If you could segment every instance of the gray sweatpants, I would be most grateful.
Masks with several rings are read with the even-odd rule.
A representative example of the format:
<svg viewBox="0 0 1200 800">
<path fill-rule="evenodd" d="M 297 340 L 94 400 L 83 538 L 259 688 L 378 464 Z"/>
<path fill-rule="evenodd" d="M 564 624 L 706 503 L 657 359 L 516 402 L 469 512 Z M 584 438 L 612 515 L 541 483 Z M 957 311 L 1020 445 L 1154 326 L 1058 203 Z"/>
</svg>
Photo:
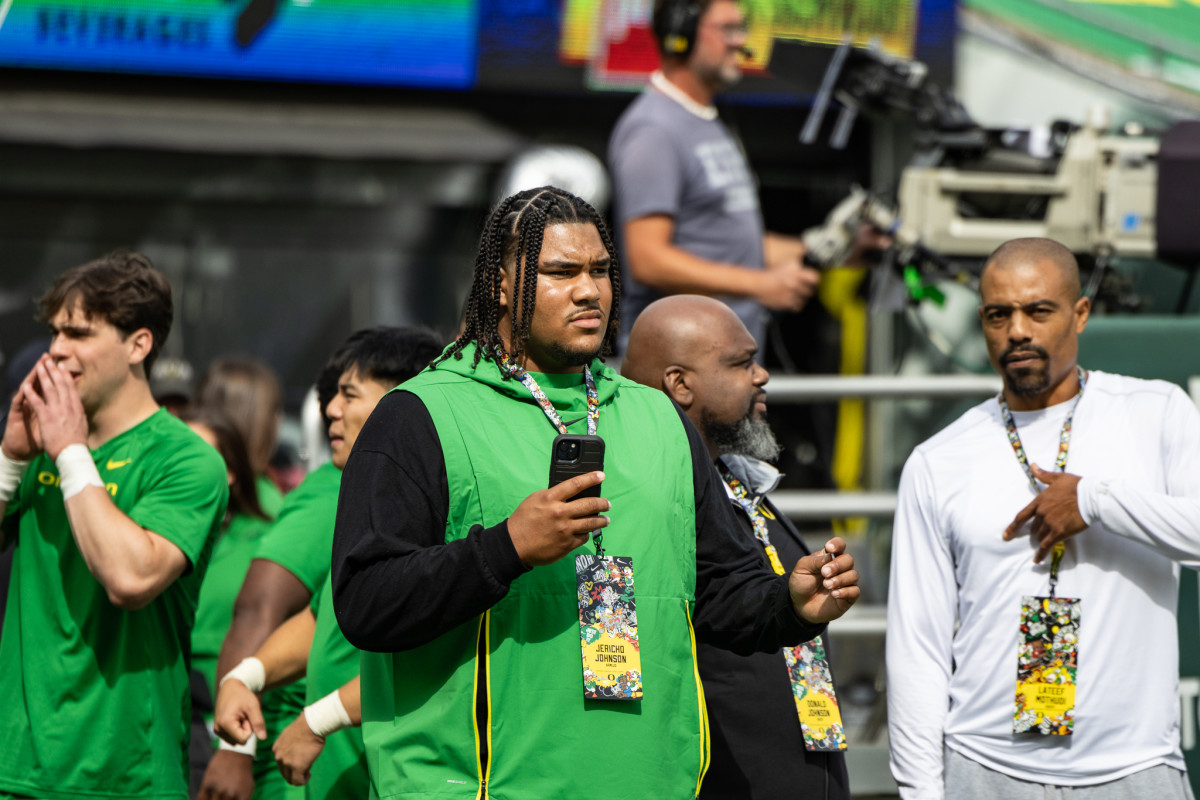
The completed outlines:
<svg viewBox="0 0 1200 800">
<path fill-rule="evenodd" d="M 1107 783 L 1075 787 L 1048 785 L 1021 780 L 990 769 L 946 747 L 944 782 L 946 800 L 973 800 L 980 797 L 989 800 L 1195 800 L 1186 773 L 1165 765 L 1159 765 Z"/>
</svg>

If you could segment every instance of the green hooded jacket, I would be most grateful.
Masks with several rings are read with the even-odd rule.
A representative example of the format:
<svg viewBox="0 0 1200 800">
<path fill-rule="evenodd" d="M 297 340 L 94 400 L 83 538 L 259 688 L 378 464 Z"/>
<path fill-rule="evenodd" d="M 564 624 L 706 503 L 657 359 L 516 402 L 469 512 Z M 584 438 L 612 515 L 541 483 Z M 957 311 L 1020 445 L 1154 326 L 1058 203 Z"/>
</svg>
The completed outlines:
<svg viewBox="0 0 1200 800">
<path fill-rule="evenodd" d="M 691 615 L 696 583 L 695 502 L 692 459 L 683 422 L 665 394 L 626 380 L 598 361 L 592 363 L 600 404 L 598 433 L 606 441 L 604 496 L 613 503 L 602 541 L 608 555 L 632 557 L 636 581 L 636 603 L 644 697 L 637 701 L 584 700 L 574 561 L 570 556 L 517 577 L 506 596 L 484 614 L 415 649 L 391 654 L 362 653 L 363 734 L 375 797 L 415 799 L 461 797 L 540 800 L 591 795 L 651 800 L 695 797 L 709 756 L 703 693 L 697 673 Z M 450 493 L 445 542 L 465 538 L 474 525 L 489 528 L 506 520 L 526 496 L 547 486 L 552 441 L 558 432 L 521 382 L 503 379 L 497 367 L 487 359 L 472 369 L 473 348 L 467 347 L 461 360 L 448 359 L 398 387 L 417 396 L 429 411 L 442 446 Z M 582 374 L 534 374 L 572 433 L 586 433 L 586 402 Z M 591 542 L 575 553 L 595 553 Z"/>
</svg>

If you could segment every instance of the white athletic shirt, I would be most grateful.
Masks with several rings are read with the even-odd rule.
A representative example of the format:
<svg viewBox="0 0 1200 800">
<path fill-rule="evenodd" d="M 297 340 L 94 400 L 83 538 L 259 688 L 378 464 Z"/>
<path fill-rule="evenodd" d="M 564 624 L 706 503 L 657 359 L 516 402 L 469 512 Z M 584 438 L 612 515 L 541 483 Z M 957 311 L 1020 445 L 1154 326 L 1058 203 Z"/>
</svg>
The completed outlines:
<svg viewBox="0 0 1200 800">
<path fill-rule="evenodd" d="M 943 798 L 943 744 L 988 768 L 1031 782 L 1071 786 L 1104 783 L 1161 763 L 1184 770 L 1179 744 L 1178 661 L 1176 610 L 1179 568 L 1172 560 L 1200 560 L 1200 412 L 1175 385 L 1092 371 L 1074 417 L 1067 472 L 1081 476 L 1077 501 L 1089 528 L 1069 540 L 1059 576 L 1057 596 L 1081 598 L 1075 733 L 1070 736 L 1012 735 L 1021 597 L 1048 594 L 1049 558 L 1033 566 L 1034 540 L 1027 536 L 1006 542 L 1000 537 L 1010 521 L 1035 495 L 1009 444 L 997 399 L 986 400 L 917 448 L 903 467 L 895 522 L 888 607 L 887 658 L 891 768 L 905 798 Z M 1053 471 L 1062 423 L 1073 400 L 1040 411 L 1013 413 L 1029 461 Z"/>
</svg>

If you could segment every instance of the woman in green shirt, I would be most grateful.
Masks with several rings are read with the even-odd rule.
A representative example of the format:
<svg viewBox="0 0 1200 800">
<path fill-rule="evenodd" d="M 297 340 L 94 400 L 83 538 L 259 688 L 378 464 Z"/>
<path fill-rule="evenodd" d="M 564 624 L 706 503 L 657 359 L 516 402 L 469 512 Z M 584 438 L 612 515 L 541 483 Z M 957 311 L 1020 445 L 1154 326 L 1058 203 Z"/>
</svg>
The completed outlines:
<svg viewBox="0 0 1200 800">
<path fill-rule="evenodd" d="M 214 739 L 211 730 L 218 653 L 232 620 L 234 602 L 260 538 L 270 526 L 271 519 L 260 503 L 255 477 L 243 437 L 225 414 L 218 409 L 199 407 L 185 410 L 180 416 L 200 437 L 217 449 L 225 461 L 229 486 L 229 501 L 224 522 L 201 587 L 192 638 L 192 662 L 193 676 L 193 719 L 205 728 L 193 727 L 191 769 L 193 794 L 198 787 L 211 754 Z"/>
</svg>

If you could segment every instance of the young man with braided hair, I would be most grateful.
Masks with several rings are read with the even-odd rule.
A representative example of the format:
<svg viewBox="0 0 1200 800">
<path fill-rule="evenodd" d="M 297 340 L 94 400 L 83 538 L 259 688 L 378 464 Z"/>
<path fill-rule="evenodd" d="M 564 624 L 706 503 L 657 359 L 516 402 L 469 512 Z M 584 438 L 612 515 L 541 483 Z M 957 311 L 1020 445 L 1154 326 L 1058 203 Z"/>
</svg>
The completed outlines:
<svg viewBox="0 0 1200 800">
<path fill-rule="evenodd" d="M 0 448 L 0 509 L 4 509 L 3 539 L 16 548 L 0 653 L 0 691 L 8 700 L 0 720 L 0 796 L 51 798 L 187 798 L 190 639 L 201 582 L 227 503 L 226 468 L 218 452 L 154 401 L 147 377 L 172 324 L 171 286 L 143 255 L 118 252 L 61 274 L 39 304 L 53 335 L 49 353 L 40 359 L 13 399 Z"/>
<path fill-rule="evenodd" d="M 696 796 L 709 755 L 702 695 L 693 656 L 696 637 L 746 654 L 812 638 L 858 598 L 857 575 L 840 539 L 779 577 L 735 533 L 737 525 L 702 441 L 686 418 L 662 393 L 623 379 L 598 359 L 610 350 L 617 328 L 619 296 L 615 254 L 603 220 L 582 199 L 545 186 L 509 197 L 494 210 L 483 231 L 463 332 L 435 364 L 382 400 L 360 434 L 344 473 L 334 540 L 333 597 L 339 623 L 350 642 L 364 650 L 361 678 L 363 732 L 374 797 L 564 797 L 585 793 L 601 777 L 624 798 L 666 800 Z M 553 439 L 561 432 L 601 435 L 606 443 L 605 467 L 544 489 Z M 591 635 L 594 611 L 603 621 L 598 645 Z M 593 671 L 580 658 L 584 643 L 595 656 Z M 605 497 L 575 497 L 598 485 Z"/>
</svg>

